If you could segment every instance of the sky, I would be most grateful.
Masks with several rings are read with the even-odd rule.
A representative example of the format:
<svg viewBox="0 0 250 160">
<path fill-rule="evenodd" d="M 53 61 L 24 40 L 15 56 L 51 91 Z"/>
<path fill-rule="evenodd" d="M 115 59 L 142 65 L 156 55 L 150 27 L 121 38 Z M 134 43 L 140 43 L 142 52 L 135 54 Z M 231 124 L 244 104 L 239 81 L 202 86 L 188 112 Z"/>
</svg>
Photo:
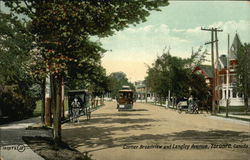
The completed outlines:
<svg viewBox="0 0 250 160">
<path fill-rule="evenodd" d="M 162 55 L 163 49 L 166 47 L 170 47 L 170 53 L 171 55 L 185 58 L 191 56 L 192 46 L 195 51 L 201 46 L 211 52 L 210 45 L 204 45 L 205 42 L 211 41 L 211 33 L 209 32 L 201 31 L 201 27 L 208 27 L 206 28 L 216 27 L 224 31 L 218 33 L 219 45 L 219 54 L 227 54 L 227 35 L 230 33 L 231 43 L 233 39 L 236 32 L 237 32 L 242 42 L 246 42 L 250 43 L 250 1 L 198 1 L 200 0 L 192 1 L 186 0 L 180 1 L 174 0 L 169 2 L 169 5 L 161 8 L 161 12 L 152 11 L 146 22 L 128 28 L 118 32 L 113 36 L 101 39 L 104 48 L 108 50 L 103 56 L 102 63 L 108 74 L 121 71 L 125 73 L 130 81 L 144 80 L 147 74 L 147 66 L 152 64 L 158 56 Z M 0 9 L 7 11 L 3 4 L 0 0 Z M 210 60 L 210 55 L 207 59 Z"/>
<path fill-rule="evenodd" d="M 207 47 L 209 54 L 211 51 L 211 45 L 204 45 L 205 42 L 211 41 L 211 33 L 209 32 L 201 31 L 201 27 L 208 27 L 206 28 L 216 27 L 224 31 L 218 33 L 219 45 L 219 54 L 227 54 L 227 35 L 230 34 L 231 42 L 236 32 L 239 34 L 241 41 L 250 43 L 250 3 L 246 1 L 170 1 L 168 7 L 163 7 L 161 12 L 152 12 L 145 23 L 140 24 L 136 26 L 131 26 L 128 28 L 118 32 L 113 36 L 107 38 L 101 39 L 104 49 L 110 50 L 103 55 L 102 64 L 106 69 L 108 74 L 115 72 L 121 71 L 125 73 L 130 81 L 144 80 L 144 79 L 147 74 L 147 65 L 152 65 L 156 58 L 161 55 L 165 47 L 170 47 L 170 53 L 171 55 L 185 58 L 191 56 L 192 46 L 196 51 L 201 45 L 205 50 Z"/>
</svg>

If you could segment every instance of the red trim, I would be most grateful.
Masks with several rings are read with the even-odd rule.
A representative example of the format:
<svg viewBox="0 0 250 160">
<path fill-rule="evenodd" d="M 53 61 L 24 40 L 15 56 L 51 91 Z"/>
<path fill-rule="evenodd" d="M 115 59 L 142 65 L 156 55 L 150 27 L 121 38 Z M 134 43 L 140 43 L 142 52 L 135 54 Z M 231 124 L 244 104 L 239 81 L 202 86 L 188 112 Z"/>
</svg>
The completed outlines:
<svg viewBox="0 0 250 160">
<path fill-rule="evenodd" d="M 197 66 L 194 70 L 193 72 L 200 71 L 201 71 L 201 72 L 205 77 L 206 78 L 210 78 L 207 73 L 203 70 L 202 69 L 200 66 Z"/>
</svg>

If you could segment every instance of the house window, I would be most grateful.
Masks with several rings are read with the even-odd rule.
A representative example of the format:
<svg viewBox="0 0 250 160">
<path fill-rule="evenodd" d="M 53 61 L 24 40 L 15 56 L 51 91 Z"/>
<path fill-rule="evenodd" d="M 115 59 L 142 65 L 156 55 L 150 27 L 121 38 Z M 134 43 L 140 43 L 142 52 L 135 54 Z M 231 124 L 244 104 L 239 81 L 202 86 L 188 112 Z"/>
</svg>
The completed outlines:
<svg viewBox="0 0 250 160">
<path fill-rule="evenodd" d="M 238 93 L 238 97 L 241 98 L 242 98 L 242 93 Z"/>
<path fill-rule="evenodd" d="M 222 96 L 222 90 L 219 91 L 220 95 L 220 99 L 224 98 Z"/>
<path fill-rule="evenodd" d="M 237 95 L 236 91 L 233 91 L 233 98 L 236 98 L 236 93 Z"/>
</svg>

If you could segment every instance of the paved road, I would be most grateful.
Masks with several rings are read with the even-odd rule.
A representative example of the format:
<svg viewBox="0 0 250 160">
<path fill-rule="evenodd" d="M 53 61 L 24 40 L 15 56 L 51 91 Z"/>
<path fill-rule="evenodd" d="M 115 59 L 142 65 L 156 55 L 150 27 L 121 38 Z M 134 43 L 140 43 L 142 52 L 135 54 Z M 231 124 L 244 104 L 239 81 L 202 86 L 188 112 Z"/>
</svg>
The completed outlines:
<svg viewBox="0 0 250 160">
<path fill-rule="evenodd" d="M 230 121 L 220 118 L 214 118 L 207 114 L 192 115 L 192 114 L 179 113 L 173 110 L 148 104 L 136 103 L 134 107 L 135 111 L 125 112 L 117 112 L 115 102 L 107 102 L 104 107 L 94 112 L 90 121 L 86 121 L 85 117 L 78 123 L 73 124 L 69 123 L 63 125 L 63 140 L 67 141 L 71 146 L 83 152 L 87 151 L 92 154 L 94 159 L 99 160 L 125 160 L 129 159 L 144 160 L 150 160 L 155 159 L 159 160 L 188 159 L 192 160 L 197 159 L 217 160 L 219 159 L 234 160 L 238 159 L 243 160 L 249 159 L 250 155 L 249 145 L 250 147 L 249 123 L 242 123 L 239 121 Z M 249 148 L 243 148 L 247 146 Z"/>
<path fill-rule="evenodd" d="M 35 123 L 39 123 L 41 118 L 37 117 L 36 118 L 32 118 L 8 124 L 2 125 L 0 127 L 0 140 L 1 138 L 0 146 L 1 148 L 0 153 L 0 157 L 4 160 L 44 160 L 43 158 L 34 153 L 22 139 L 22 136 L 50 136 L 52 135 L 48 132 L 50 131 L 34 130 L 26 130 L 27 127 Z"/>
</svg>

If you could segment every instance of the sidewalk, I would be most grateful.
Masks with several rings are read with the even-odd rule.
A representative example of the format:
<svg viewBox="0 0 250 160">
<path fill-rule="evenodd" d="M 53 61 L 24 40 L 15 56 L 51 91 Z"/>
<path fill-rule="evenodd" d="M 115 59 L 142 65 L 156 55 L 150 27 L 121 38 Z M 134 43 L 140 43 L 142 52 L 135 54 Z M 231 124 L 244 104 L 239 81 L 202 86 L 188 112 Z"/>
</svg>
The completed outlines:
<svg viewBox="0 0 250 160">
<path fill-rule="evenodd" d="M 19 159 L 28 160 L 44 160 L 44 159 L 32 151 L 28 146 L 22 139 L 23 136 L 39 136 L 48 137 L 52 136 L 50 131 L 48 130 L 26 130 L 27 127 L 36 123 L 40 123 L 40 117 L 33 117 L 35 118 L 31 118 L 7 124 L 1 125 L 0 126 L 0 140 L 1 138 L 0 147 L 1 145 L 0 153 L 0 157 L 4 160 L 15 160 Z"/>
<path fill-rule="evenodd" d="M 247 120 L 250 120 L 250 116 L 248 115 L 238 115 L 230 113 L 228 115 L 229 118 L 234 118 L 241 119 L 245 120 L 243 119 Z M 217 113 L 218 116 L 221 116 L 226 118 L 226 113 Z"/>
</svg>

